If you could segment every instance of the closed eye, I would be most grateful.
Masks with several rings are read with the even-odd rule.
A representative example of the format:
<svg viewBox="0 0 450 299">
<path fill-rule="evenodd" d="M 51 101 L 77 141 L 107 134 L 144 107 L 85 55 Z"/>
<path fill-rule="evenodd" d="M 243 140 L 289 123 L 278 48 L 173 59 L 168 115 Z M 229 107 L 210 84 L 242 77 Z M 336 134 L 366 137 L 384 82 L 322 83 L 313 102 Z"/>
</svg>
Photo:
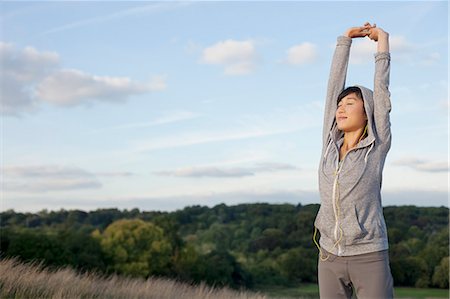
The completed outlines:
<svg viewBox="0 0 450 299">
<path fill-rule="evenodd" d="M 353 103 L 347 103 L 347 105 L 353 105 Z M 336 107 L 338 107 L 342 106 L 342 104 L 340 104 Z"/>
</svg>

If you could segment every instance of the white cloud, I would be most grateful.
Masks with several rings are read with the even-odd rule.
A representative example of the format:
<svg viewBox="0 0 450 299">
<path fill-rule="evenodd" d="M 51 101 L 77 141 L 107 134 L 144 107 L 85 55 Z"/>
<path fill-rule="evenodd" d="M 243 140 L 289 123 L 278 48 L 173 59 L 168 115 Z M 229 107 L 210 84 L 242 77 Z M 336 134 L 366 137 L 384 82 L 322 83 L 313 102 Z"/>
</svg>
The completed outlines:
<svg viewBox="0 0 450 299">
<path fill-rule="evenodd" d="M 98 189 L 103 186 L 97 177 L 106 177 L 108 178 L 133 176 L 135 174 L 128 172 L 105 172 L 93 173 L 77 167 L 53 165 L 39 165 L 35 166 L 13 166 L 5 167 L 1 170 L 4 178 L 4 190 L 8 192 L 33 193 L 40 192 L 48 192 L 70 190 L 93 189 Z"/>
<path fill-rule="evenodd" d="M 376 51 L 376 44 L 368 38 L 363 38 L 365 39 L 355 41 L 355 39 L 352 43 L 350 54 L 350 56 L 349 63 L 354 64 L 359 64 L 373 61 L 373 55 Z"/>
<path fill-rule="evenodd" d="M 313 62 L 317 59 L 318 56 L 317 51 L 317 46 L 311 43 L 307 42 L 300 44 L 292 47 L 287 50 L 287 55 L 286 62 L 293 65 L 300 65 Z"/>
<path fill-rule="evenodd" d="M 228 75 L 238 75 L 247 74 L 251 72 L 255 69 L 256 65 L 257 56 L 254 42 L 250 40 L 243 41 L 229 40 L 221 41 L 211 46 L 204 49 L 202 55 L 202 62 L 209 64 L 214 64 L 223 65 L 225 68 L 224 72 Z"/>
<path fill-rule="evenodd" d="M 73 167 L 59 166 L 49 165 L 51 166 L 20 166 L 3 168 L 4 179 L 4 191 L 29 193 L 67 190 L 84 189 L 96 189 L 101 187 L 101 183 L 97 179 L 95 175 L 82 169 Z"/>
<path fill-rule="evenodd" d="M 167 171 L 159 171 L 154 173 L 158 175 L 164 175 L 180 177 L 236 177 L 253 176 L 260 172 L 271 172 L 283 170 L 294 170 L 299 169 L 293 165 L 282 163 L 266 163 L 259 163 L 255 166 L 251 167 L 211 167 L 213 166 L 205 167 L 192 167 L 180 168 L 175 170 Z"/>
<path fill-rule="evenodd" d="M 129 78 L 123 77 L 103 77 L 91 75 L 77 70 L 72 70 L 67 69 L 60 70 L 45 78 L 40 82 L 35 91 L 36 97 L 53 104 L 60 105 L 75 105 L 95 100 L 111 102 L 123 101 L 131 95 L 144 93 L 155 90 L 161 90 L 165 88 L 164 82 L 159 78 L 147 84 L 134 83 Z"/>
<path fill-rule="evenodd" d="M 97 176 L 106 177 L 125 177 L 134 176 L 135 174 L 131 172 L 99 172 L 94 174 Z"/>
<path fill-rule="evenodd" d="M 427 172 L 448 172 L 449 170 L 449 165 L 447 161 L 427 161 L 423 159 L 415 158 L 411 157 L 409 158 L 405 158 L 392 162 L 393 165 L 396 165 L 409 167 L 418 171 Z"/>
<path fill-rule="evenodd" d="M 37 105 L 37 100 L 30 95 L 30 91 L 38 81 L 59 66 L 59 55 L 53 52 L 40 52 L 31 47 L 27 47 L 20 51 L 16 50 L 13 44 L 9 43 L 0 42 L 0 59 L 2 64 L 2 68 L 0 75 L 1 112 L 7 115 L 17 115 L 21 112 L 35 110 Z"/>
<path fill-rule="evenodd" d="M 12 43 L 8 43 L 0 42 L 0 56 L 2 63 L 2 76 L 9 77 L 20 82 L 32 82 L 47 74 L 59 65 L 59 57 L 58 53 L 45 51 L 40 52 L 34 48 L 29 46 L 20 51 L 17 51 Z"/>
<path fill-rule="evenodd" d="M 155 77 L 147 83 L 137 83 L 126 77 L 95 76 L 78 70 L 61 68 L 59 55 L 54 52 L 39 51 L 32 47 L 27 47 L 18 51 L 13 44 L 0 42 L 0 56 L 2 63 L 2 70 L 0 74 L 1 91 L 1 112 L 7 115 L 13 115 L 17 116 L 25 112 L 35 111 L 43 101 L 58 105 L 76 105 L 93 101 L 123 101 L 132 95 L 154 91 L 164 90 L 166 85 L 164 76 Z"/>
</svg>

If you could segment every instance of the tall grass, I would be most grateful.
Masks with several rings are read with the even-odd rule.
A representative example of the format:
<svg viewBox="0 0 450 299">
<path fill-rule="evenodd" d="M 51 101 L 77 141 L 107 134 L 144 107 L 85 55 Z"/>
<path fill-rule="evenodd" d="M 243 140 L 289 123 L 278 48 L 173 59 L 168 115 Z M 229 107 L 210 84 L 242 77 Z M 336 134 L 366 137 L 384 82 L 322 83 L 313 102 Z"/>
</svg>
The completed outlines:
<svg viewBox="0 0 450 299">
<path fill-rule="evenodd" d="M 208 286 L 203 283 L 196 285 L 192 285 L 174 280 L 159 278 L 144 279 L 120 277 L 116 275 L 108 276 L 103 276 L 93 273 L 79 274 L 69 268 L 62 268 L 51 270 L 37 263 L 23 263 L 15 259 L 5 259 L 0 261 L 0 298 L 7 298 L 126 298 L 171 299 L 175 298 L 204 299 L 226 299 L 230 298 L 243 299 L 269 299 L 262 294 L 243 291 L 238 291 L 227 288 L 216 288 Z"/>
</svg>

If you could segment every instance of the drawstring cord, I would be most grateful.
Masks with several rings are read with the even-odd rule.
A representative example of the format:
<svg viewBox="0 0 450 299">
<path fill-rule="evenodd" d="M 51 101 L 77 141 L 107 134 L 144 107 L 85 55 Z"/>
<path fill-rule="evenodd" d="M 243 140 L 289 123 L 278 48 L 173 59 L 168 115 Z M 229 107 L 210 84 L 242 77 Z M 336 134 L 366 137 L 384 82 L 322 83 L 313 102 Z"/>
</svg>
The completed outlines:
<svg viewBox="0 0 450 299">
<path fill-rule="evenodd" d="M 322 250 L 320 246 L 316 240 L 317 229 L 314 225 L 314 231 L 313 240 L 316 246 L 319 250 L 319 257 L 321 261 L 326 261 L 331 256 L 329 255 L 324 259 L 323 256 Z M 334 194 L 337 195 L 336 198 L 337 214 L 336 218 L 339 219 L 340 214 L 339 199 L 339 183 L 340 182 L 336 181 L 336 191 L 338 191 Z M 339 239 L 335 242 L 332 248 L 333 249 L 339 244 L 342 239 L 343 233 L 343 231 L 338 221 L 338 225 L 340 233 Z M 367 124 L 363 133 L 359 139 L 357 144 L 359 143 L 366 132 L 367 130 Z M 365 163 L 367 163 L 367 157 L 370 151 L 373 147 L 373 143 L 365 156 Z M 334 174 L 336 177 L 340 170 L 338 166 L 338 169 L 335 170 Z M 329 146 L 332 143 L 330 142 L 325 153 L 325 157 L 327 153 Z"/>
</svg>

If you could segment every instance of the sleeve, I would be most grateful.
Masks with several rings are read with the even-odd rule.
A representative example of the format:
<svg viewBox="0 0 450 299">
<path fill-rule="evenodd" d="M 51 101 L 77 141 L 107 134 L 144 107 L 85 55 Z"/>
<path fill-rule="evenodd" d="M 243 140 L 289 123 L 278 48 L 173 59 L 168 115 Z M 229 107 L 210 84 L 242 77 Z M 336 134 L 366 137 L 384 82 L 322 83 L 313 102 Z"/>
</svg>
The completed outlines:
<svg viewBox="0 0 450 299">
<path fill-rule="evenodd" d="M 352 38 L 345 36 L 339 36 L 337 39 L 337 43 L 332 60 L 330 74 L 328 82 L 324 115 L 323 132 L 323 147 L 325 147 L 327 142 L 328 136 L 334 121 L 337 107 L 337 97 L 344 88 L 346 79 L 351 44 L 352 42 Z"/>
<path fill-rule="evenodd" d="M 375 60 L 374 92 L 374 120 L 377 133 L 380 142 L 386 146 L 386 150 L 389 150 L 391 142 L 391 131 L 390 116 L 391 106 L 389 86 L 390 72 L 390 52 L 378 52 L 374 54 Z"/>
</svg>

